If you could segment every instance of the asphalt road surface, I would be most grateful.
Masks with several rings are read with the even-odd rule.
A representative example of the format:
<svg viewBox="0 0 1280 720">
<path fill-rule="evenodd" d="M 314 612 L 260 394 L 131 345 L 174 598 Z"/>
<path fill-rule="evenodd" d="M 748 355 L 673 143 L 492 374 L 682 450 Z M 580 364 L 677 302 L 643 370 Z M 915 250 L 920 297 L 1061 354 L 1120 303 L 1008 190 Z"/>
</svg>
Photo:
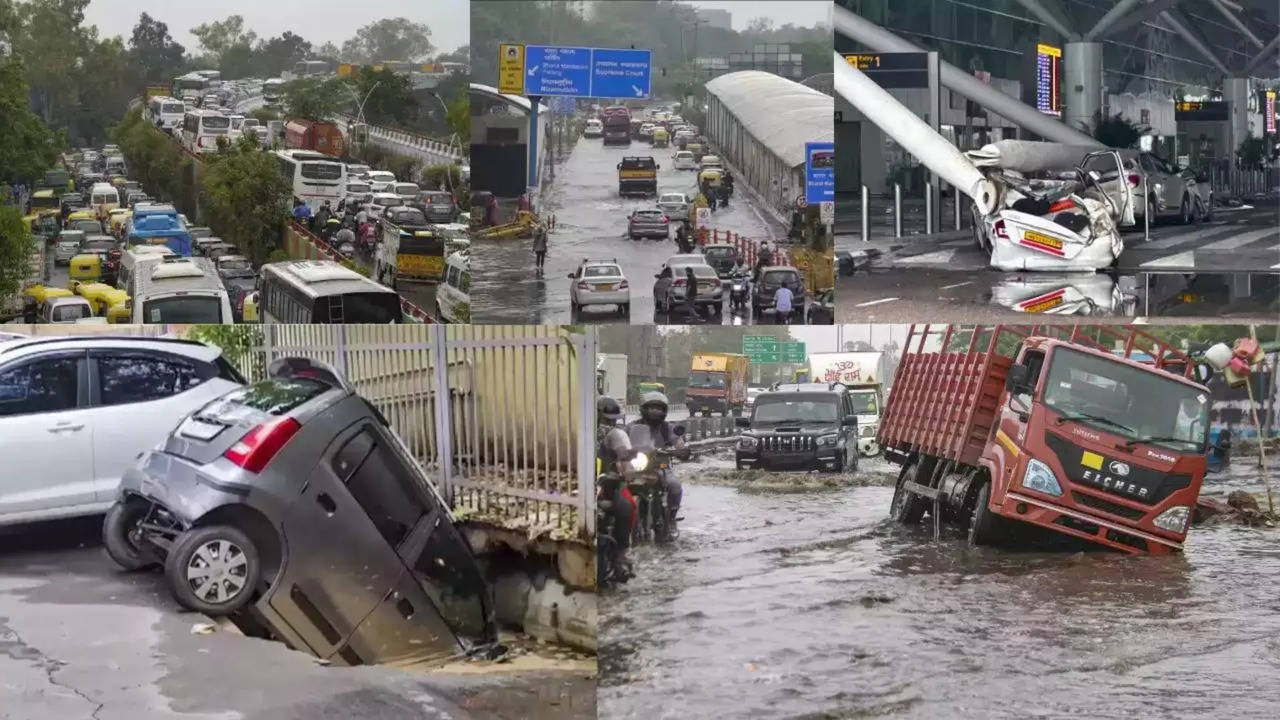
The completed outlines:
<svg viewBox="0 0 1280 720">
<path fill-rule="evenodd" d="M 596 718 L 594 677 L 563 669 L 480 672 L 471 666 L 438 672 L 376 666 L 348 668 L 322 666 L 308 654 L 290 651 L 281 643 L 249 638 L 221 628 L 211 634 L 194 634 L 193 625 L 206 623 L 206 617 L 178 609 L 158 572 L 125 573 L 117 569 L 98 544 L 101 517 L 31 526 L 0 533 L 0 718 L 8 720 L 318 720 L 325 717 L 358 720 L 447 719 Z"/>
<path fill-rule="evenodd" d="M 660 166 L 657 191 L 695 194 L 695 172 L 672 168 L 673 148 L 651 148 L 648 143 L 635 141 L 629 146 L 603 146 L 601 139 L 580 138 L 566 162 L 555 169 L 556 179 L 545 195 L 544 206 L 536 209 L 540 215 L 555 214 L 556 225 L 548 240 L 549 249 L 543 277 L 535 276 L 531 240 L 476 241 L 474 248 L 472 299 L 474 316 L 486 323 L 563 324 L 577 322 L 688 323 L 684 313 L 656 314 L 652 293 L 654 277 L 668 258 L 678 252 L 674 240 L 630 240 L 626 235 L 627 217 L 632 210 L 655 208 L 656 198 L 618 197 L 616 164 L 627 155 L 652 155 Z M 613 306 L 588 307 L 578 318 L 571 315 L 568 277 L 585 258 L 609 260 L 616 259 L 631 285 L 631 317 L 621 317 Z M 773 234 L 761 213 L 752 207 L 744 192 L 736 192 L 728 207 L 712 214 L 712 227 L 755 239 L 771 239 Z M 751 317 L 721 313 L 696 321 L 714 323 L 751 324 Z"/>
<path fill-rule="evenodd" d="M 1151 228 L 1150 240 L 1144 240 L 1140 231 L 1125 233 L 1126 248 L 1114 269 L 1104 273 L 1073 273 L 999 272 L 988 268 L 986 255 L 976 247 L 968 231 L 863 242 L 855 236 L 837 236 L 837 255 L 846 269 L 855 268 L 852 275 L 842 274 L 837 283 L 837 322 L 956 320 L 1006 319 L 1033 311 L 1121 318 L 1144 317 L 1214 317 L 1273 320 L 1280 308 L 1280 229 L 1275 202 L 1217 212 L 1213 221 L 1199 225 L 1159 224 Z"/>
</svg>

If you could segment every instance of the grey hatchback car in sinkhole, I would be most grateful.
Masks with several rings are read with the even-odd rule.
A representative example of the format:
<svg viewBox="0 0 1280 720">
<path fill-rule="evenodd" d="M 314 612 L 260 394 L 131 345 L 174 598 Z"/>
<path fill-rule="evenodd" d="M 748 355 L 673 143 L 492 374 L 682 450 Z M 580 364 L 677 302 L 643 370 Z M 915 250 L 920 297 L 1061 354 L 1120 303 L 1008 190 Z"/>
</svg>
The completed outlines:
<svg viewBox="0 0 1280 720">
<path fill-rule="evenodd" d="M 332 368 L 312 360 L 286 357 L 271 364 L 266 379 L 223 395 L 187 417 L 157 448 L 143 454 L 122 479 L 118 500 L 104 521 L 104 540 L 111 558 L 130 571 L 162 563 L 170 590 L 182 606 L 214 616 L 232 615 L 255 630 L 337 664 L 354 665 L 400 661 L 441 662 L 464 655 L 495 652 L 498 647 L 491 589 L 466 541 L 455 526 L 447 505 L 378 409 L 355 392 Z"/>
</svg>

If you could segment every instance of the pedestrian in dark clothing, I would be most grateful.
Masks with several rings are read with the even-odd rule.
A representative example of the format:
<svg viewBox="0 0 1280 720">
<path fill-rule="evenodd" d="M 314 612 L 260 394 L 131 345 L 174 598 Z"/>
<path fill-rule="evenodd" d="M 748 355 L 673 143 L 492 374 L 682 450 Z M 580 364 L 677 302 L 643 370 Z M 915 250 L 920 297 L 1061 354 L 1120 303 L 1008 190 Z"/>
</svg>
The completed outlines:
<svg viewBox="0 0 1280 720">
<path fill-rule="evenodd" d="M 686 266 L 685 271 L 686 289 L 686 306 L 687 316 L 691 319 L 696 319 L 700 317 L 697 308 L 697 279 L 691 266 Z"/>
</svg>

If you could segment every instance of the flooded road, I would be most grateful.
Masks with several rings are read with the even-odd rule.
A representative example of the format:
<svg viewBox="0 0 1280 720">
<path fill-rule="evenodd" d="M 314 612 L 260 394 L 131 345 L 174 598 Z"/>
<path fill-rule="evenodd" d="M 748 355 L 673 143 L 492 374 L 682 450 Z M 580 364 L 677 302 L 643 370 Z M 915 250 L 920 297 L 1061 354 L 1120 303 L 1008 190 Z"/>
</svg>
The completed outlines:
<svg viewBox="0 0 1280 720">
<path fill-rule="evenodd" d="M 1127 557 L 1109 553 L 1051 554 L 968 548 L 955 531 L 936 544 L 926 527 L 898 527 L 887 519 L 891 487 L 854 487 L 807 493 L 754 492 L 696 483 L 699 464 L 681 466 L 686 484 L 681 537 L 672 548 L 639 548 L 636 579 L 601 598 L 599 711 L 602 718 L 714 717 L 732 705 L 735 717 L 803 718 L 864 717 L 1274 717 L 1280 692 L 1280 532 L 1220 524 L 1193 528 L 1183 557 Z M 1226 479 L 1206 483 L 1206 495 L 1244 488 L 1262 494 L 1258 469 L 1240 457 Z M 863 458 L 862 471 L 887 472 L 894 466 Z"/>
<path fill-rule="evenodd" d="M 646 142 L 635 141 L 629 146 L 604 146 L 600 139 L 580 138 L 564 165 L 556 166 L 556 177 L 537 212 L 556 215 L 556 226 L 549 236 L 544 277 L 535 277 L 531 240 L 477 240 L 473 246 L 472 312 L 489 323 L 564 323 L 583 322 L 686 323 L 684 313 L 673 313 L 671 318 L 656 312 L 652 295 L 654 276 L 669 257 L 679 252 L 673 240 L 644 239 L 632 240 L 627 237 L 627 218 L 632 210 L 656 208 L 656 198 L 618 197 L 617 165 L 624 156 L 653 156 L 658 166 L 658 192 L 681 192 L 691 196 L 696 193 L 696 176 L 693 170 L 675 170 L 672 160 L 674 148 L 653 148 Z M 614 306 L 588 307 L 579 317 L 571 316 L 568 275 L 585 259 L 617 260 L 632 288 L 630 317 L 621 317 Z M 735 192 L 729 208 L 716 211 L 711 218 L 712 227 L 756 239 L 773 239 L 773 234 L 762 216 L 751 207 L 745 193 Z M 700 322 L 750 324 L 750 316 L 719 313 L 705 317 Z"/>
</svg>

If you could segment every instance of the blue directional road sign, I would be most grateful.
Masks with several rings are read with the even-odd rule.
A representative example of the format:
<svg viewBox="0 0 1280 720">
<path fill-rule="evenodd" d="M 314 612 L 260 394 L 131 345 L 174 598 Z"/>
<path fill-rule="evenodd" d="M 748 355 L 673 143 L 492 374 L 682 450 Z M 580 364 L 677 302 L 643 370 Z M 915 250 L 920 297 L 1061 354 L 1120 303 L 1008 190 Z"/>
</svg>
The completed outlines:
<svg viewBox="0 0 1280 720">
<path fill-rule="evenodd" d="M 592 60 L 592 79 L 591 96 L 601 98 L 647 98 L 650 94 L 651 66 L 651 50 L 646 50 L 594 48 Z"/>
<path fill-rule="evenodd" d="M 525 54 L 525 94 L 529 96 L 590 96 L 592 48 L 528 45 Z"/>
<path fill-rule="evenodd" d="M 648 98 L 651 90 L 651 50 L 565 47 L 528 45 L 525 50 L 525 94 L 529 96 L 565 96 L 611 98 Z"/>
<path fill-rule="evenodd" d="M 807 204 L 818 204 L 824 202 L 834 202 L 834 142 L 806 142 L 805 147 L 806 160 L 805 164 L 806 184 L 805 197 Z"/>
</svg>

